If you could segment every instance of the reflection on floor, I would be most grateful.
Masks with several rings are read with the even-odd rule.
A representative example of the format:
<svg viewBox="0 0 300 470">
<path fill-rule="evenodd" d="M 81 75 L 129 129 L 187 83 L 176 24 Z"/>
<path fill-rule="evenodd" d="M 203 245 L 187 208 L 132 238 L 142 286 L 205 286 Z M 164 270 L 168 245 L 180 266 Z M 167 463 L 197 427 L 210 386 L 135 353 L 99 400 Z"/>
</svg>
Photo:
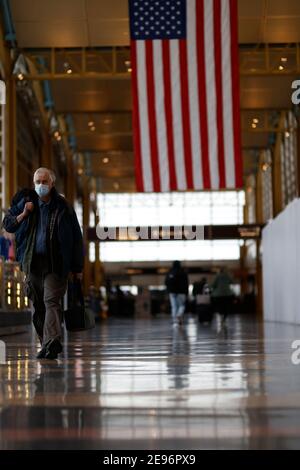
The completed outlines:
<svg viewBox="0 0 300 470">
<path fill-rule="evenodd" d="M 263 326 L 250 317 L 233 316 L 228 319 L 228 328 L 220 330 L 218 320 L 210 326 L 200 326 L 194 317 L 188 317 L 182 329 L 173 329 L 167 317 L 148 319 L 113 319 L 102 323 L 93 331 L 70 335 L 65 342 L 64 356 L 59 362 L 36 361 L 37 343 L 32 333 L 6 338 L 8 362 L 0 367 L 0 449 L 200 449 L 299 448 L 300 436 L 300 367 L 292 364 L 292 342 L 300 337 L 300 327 L 268 323 Z"/>
</svg>

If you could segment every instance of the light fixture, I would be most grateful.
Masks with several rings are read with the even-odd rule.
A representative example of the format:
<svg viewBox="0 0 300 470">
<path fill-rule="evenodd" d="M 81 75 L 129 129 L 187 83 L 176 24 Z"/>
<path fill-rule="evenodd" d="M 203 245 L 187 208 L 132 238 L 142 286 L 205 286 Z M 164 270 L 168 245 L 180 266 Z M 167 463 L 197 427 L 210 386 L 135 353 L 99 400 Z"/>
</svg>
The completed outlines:
<svg viewBox="0 0 300 470">
<path fill-rule="evenodd" d="M 120 186 L 118 182 L 115 182 L 114 185 L 113 184 L 115 190 L 119 190 Z"/>
<path fill-rule="evenodd" d="M 28 69 L 27 61 L 24 55 L 22 54 L 20 54 L 17 59 L 14 65 L 13 70 L 13 75 L 17 77 L 19 81 L 24 81 L 26 76 L 29 72 L 29 67 Z"/>
<path fill-rule="evenodd" d="M 96 128 L 93 124 L 92 128 L 91 126 L 90 129 L 93 133 L 96 129 Z"/>
<path fill-rule="evenodd" d="M 109 163 L 109 158 L 108 157 L 104 157 L 102 161 L 103 161 L 104 165 L 105 164 Z"/>
<path fill-rule="evenodd" d="M 77 172 L 79 174 L 77 175 L 82 175 L 83 173 L 83 169 L 81 168 L 79 168 Z"/>
<path fill-rule="evenodd" d="M 94 121 L 89 121 L 88 126 L 90 127 L 94 126 L 95 122 L 94 124 Z"/>
<path fill-rule="evenodd" d="M 105 118 L 107 119 L 104 119 L 103 123 L 104 121 L 104 124 L 111 124 L 112 120 L 109 118 Z"/>
<path fill-rule="evenodd" d="M 281 65 L 278 67 L 280 71 L 283 71 L 284 69 L 285 68 Z"/>
<path fill-rule="evenodd" d="M 281 60 L 281 62 L 286 63 L 288 60 L 288 58 L 286 57 L 282 57 Z"/>
<path fill-rule="evenodd" d="M 166 268 L 158 268 L 157 273 L 160 274 L 166 274 L 168 271 L 168 269 Z"/>
<path fill-rule="evenodd" d="M 143 274 L 143 270 L 139 269 L 130 268 L 126 269 L 126 273 L 129 275 L 136 275 Z"/>
<path fill-rule="evenodd" d="M 254 118 L 253 121 L 253 123 L 258 124 L 259 123 L 259 119 L 258 118 Z"/>
<path fill-rule="evenodd" d="M 131 73 L 132 71 L 131 62 L 130 60 L 126 60 L 125 63 L 126 69 L 127 67 L 127 72 Z"/>
<path fill-rule="evenodd" d="M 62 139 L 61 135 L 59 131 L 55 131 L 54 133 L 54 137 L 57 141 L 61 141 Z"/>
<path fill-rule="evenodd" d="M 69 63 L 67 62 L 65 62 L 64 65 L 64 69 L 67 74 L 72 74 L 73 72 L 73 71 Z"/>
<path fill-rule="evenodd" d="M 255 129 L 257 128 L 257 124 L 253 122 L 252 124 L 252 128 Z"/>
<path fill-rule="evenodd" d="M 290 132 L 288 131 L 285 132 L 285 137 L 288 138 L 290 137 Z"/>
<path fill-rule="evenodd" d="M 267 163 L 263 163 L 262 166 L 262 171 L 265 172 L 269 169 L 269 164 Z"/>
</svg>

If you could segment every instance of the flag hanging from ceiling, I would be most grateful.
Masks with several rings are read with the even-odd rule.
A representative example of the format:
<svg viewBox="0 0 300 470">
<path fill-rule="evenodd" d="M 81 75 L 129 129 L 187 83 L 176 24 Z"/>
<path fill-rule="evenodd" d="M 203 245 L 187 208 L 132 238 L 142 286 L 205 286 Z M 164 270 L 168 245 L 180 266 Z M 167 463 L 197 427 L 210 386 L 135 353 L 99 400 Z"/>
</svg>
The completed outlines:
<svg viewBox="0 0 300 470">
<path fill-rule="evenodd" d="M 137 189 L 142 192 L 163 192 L 177 190 L 230 189 L 243 187 L 240 136 L 240 105 L 239 88 L 237 0 L 129 0 L 131 43 L 134 147 Z"/>
</svg>

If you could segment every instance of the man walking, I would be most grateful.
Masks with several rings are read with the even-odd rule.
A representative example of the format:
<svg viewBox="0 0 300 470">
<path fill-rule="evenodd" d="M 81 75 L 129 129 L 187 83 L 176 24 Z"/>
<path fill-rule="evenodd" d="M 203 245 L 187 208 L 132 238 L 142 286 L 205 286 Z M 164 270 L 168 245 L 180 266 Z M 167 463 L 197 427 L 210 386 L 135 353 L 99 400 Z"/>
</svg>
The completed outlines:
<svg viewBox="0 0 300 470">
<path fill-rule="evenodd" d="M 188 292 L 189 283 L 187 274 L 181 266 L 181 263 L 178 261 L 174 261 L 172 269 L 169 272 L 166 277 L 165 284 L 166 284 L 169 295 L 171 306 L 173 325 L 175 326 L 183 324 L 183 319 Z"/>
<path fill-rule="evenodd" d="M 61 339 L 62 335 L 61 323 L 62 319 L 61 304 L 61 299 L 66 292 L 68 276 L 71 272 L 75 277 L 81 278 L 83 267 L 83 244 L 82 235 L 75 211 L 65 199 L 59 195 L 55 187 L 55 174 L 47 168 L 39 168 L 34 175 L 35 191 L 29 190 L 23 190 L 14 197 L 12 206 L 5 217 L 3 223 L 5 230 L 10 233 L 15 233 L 17 252 L 17 259 L 20 263 L 22 271 L 26 274 L 26 283 L 28 295 L 32 302 L 33 322 L 42 346 L 37 358 L 56 359 L 62 351 Z"/>
</svg>

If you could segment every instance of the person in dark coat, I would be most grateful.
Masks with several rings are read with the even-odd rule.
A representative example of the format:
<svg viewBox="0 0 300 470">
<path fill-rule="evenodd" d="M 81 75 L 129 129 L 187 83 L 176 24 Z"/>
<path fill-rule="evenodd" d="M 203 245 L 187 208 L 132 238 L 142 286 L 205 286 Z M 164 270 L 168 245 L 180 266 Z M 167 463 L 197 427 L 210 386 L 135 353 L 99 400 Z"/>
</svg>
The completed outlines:
<svg viewBox="0 0 300 470">
<path fill-rule="evenodd" d="M 172 318 L 174 326 L 181 325 L 183 322 L 183 320 L 188 292 L 189 283 L 188 279 L 188 275 L 182 267 L 180 261 L 174 261 L 173 265 L 166 277 L 165 283 L 169 294 L 170 302 L 171 306 Z"/>
<path fill-rule="evenodd" d="M 73 207 L 55 190 L 55 177 L 54 172 L 46 168 L 39 168 L 34 175 L 35 190 L 25 189 L 18 192 L 13 199 L 12 204 L 3 221 L 3 228 L 10 233 L 15 233 L 16 247 L 16 258 L 26 276 L 26 286 L 28 296 L 32 302 L 33 323 L 41 342 L 42 348 L 37 358 L 55 359 L 62 350 L 61 337 L 61 299 L 66 292 L 68 276 L 72 272 L 74 277 L 82 278 L 83 262 L 83 242 L 81 230 Z"/>
<path fill-rule="evenodd" d="M 215 278 L 212 285 L 212 297 L 213 303 L 215 310 L 219 312 L 222 317 L 222 323 L 224 324 L 230 311 L 231 310 L 234 296 L 233 292 L 231 288 L 233 281 L 231 277 L 227 272 L 226 268 L 222 268 Z"/>
</svg>

